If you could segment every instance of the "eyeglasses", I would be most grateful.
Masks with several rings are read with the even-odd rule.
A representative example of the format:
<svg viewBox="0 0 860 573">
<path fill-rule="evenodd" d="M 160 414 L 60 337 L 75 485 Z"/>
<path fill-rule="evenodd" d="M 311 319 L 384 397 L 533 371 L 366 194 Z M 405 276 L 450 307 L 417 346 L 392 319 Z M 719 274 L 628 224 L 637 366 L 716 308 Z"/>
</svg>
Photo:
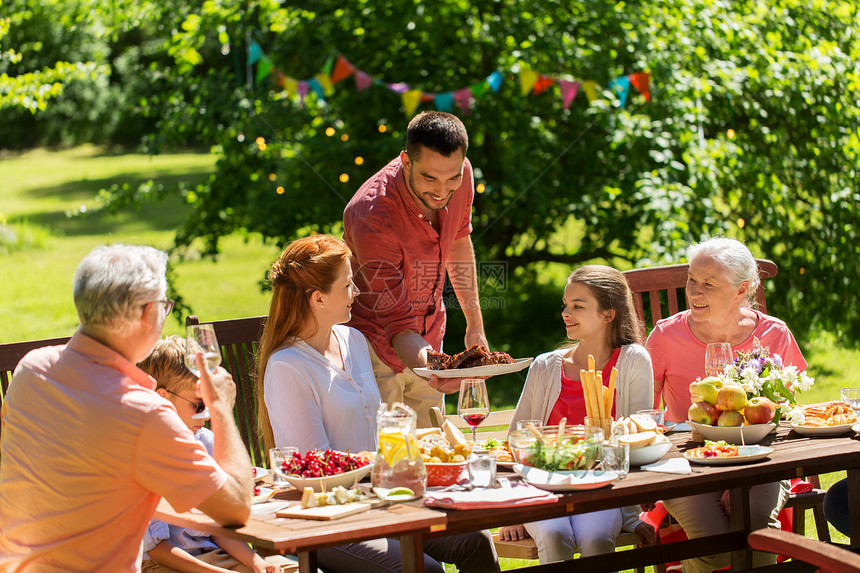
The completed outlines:
<svg viewBox="0 0 860 573">
<path fill-rule="evenodd" d="M 175 301 L 171 299 L 163 299 L 165 300 L 150 301 L 155 303 L 159 303 L 163 306 L 165 315 L 170 313 L 174 307 Z M 147 303 L 140 306 L 145 307 Z"/>
<path fill-rule="evenodd" d="M 166 390 L 168 393 L 178 397 L 186 401 L 195 405 L 195 415 L 199 415 L 203 413 L 206 409 L 205 403 L 201 400 L 196 402 L 186 398 L 170 390 Z M 167 301 L 172 303 L 174 301 Z"/>
</svg>

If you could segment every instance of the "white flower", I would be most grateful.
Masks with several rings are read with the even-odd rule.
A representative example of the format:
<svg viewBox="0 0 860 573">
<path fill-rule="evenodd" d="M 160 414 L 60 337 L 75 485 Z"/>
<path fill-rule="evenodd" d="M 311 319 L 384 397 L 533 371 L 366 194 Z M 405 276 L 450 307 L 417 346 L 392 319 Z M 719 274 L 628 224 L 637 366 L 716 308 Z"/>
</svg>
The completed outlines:
<svg viewBox="0 0 860 573">
<path fill-rule="evenodd" d="M 789 410 L 785 412 L 785 416 L 789 422 L 796 425 L 800 425 L 804 423 L 805 419 L 802 406 L 794 406 Z"/>
</svg>

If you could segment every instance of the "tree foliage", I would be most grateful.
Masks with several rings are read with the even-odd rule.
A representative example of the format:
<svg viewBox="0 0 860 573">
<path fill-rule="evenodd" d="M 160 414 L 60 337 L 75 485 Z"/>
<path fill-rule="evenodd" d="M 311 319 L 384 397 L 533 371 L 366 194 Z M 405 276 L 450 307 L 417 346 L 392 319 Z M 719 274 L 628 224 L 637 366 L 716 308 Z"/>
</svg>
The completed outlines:
<svg viewBox="0 0 860 573">
<path fill-rule="evenodd" d="M 478 98 L 469 113 L 460 113 L 472 137 L 469 156 L 486 191 L 476 197 L 473 237 L 480 260 L 508 263 L 507 291 L 484 290 L 506 298 L 505 308 L 485 311 L 493 342 L 518 341 L 530 320 L 532 332 L 554 316 L 559 284 L 545 284 L 547 262 L 571 266 L 594 259 L 623 267 L 678 262 L 690 242 L 717 234 L 735 235 L 749 244 L 756 255 L 774 259 L 782 271 L 768 294 L 769 308 L 800 333 L 819 325 L 860 340 L 858 245 L 858 104 L 860 100 L 858 4 L 841 0 L 678 0 L 641 4 L 592 0 L 524 3 L 507 0 L 441 0 L 432 4 L 401 0 L 203 2 L 138 3 L 131 21 L 112 13 L 117 28 L 147 30 L 147 38 L 163 37 L 150 67 L 134 68 L 142 74 L 136 104 L 157 126 L 145 143 L 152 152 L 201 141 L 219 155 L 218 169 L 205 184 L 184 191 L 195 212 L 177 234 L 177 249 L 202 239 L 205 253 L 217 254 L 219 238 L 236 231 L 258 232 L 279 244 L 311 231 L 338 232 L 343 208 L 358 186 L 402 148 L 406 121 L 399 96 L 377 85 L 360 93 L 348 79 L 322 100 L 310 95 L 302 105 L 270 79 L 249 82 L 246 58 L 249 38 L 259 42 L 278 70 L 301 80 L 316 75 L 339 52 L 372 77 L 437 93 L 474 85 L 497 69 L 506 75 L 500 91 Z M 554 90 L 535 96 L 522 96 L 515 71 L 528 68 L 547 75 L 596 80 L 604 91 L 589 105 L 582 93 L 566 111 Z M 623 109 L 606 88 L 614 78 L 638 71 L 651 72 L 653 100 L 634 94 Z M 104 193 L 105 208 L 115 209 L 163 192 L 151 186 L 143 190 L 116 188 Z M 550 334 L 515 343 L 521 353 L 545 350 Z"/>
</svg>

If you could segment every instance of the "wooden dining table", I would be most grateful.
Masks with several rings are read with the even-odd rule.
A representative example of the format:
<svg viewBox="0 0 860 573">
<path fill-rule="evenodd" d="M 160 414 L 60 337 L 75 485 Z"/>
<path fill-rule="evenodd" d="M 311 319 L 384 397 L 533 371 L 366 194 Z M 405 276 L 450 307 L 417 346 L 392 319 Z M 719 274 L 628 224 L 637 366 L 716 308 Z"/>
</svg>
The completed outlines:
<svg viewBox="0 0 860 573">
<path fill-rule="evenodd" d="M 731 530 L 724 534 L 668 544 L 649 546 L 566 562 L 541 565 L 529 569 L 540 571 L 568 571 L 572 568 L 593 571 L 614 571 L 721 552 L 732 551 L 732 571 L 750 569 L 752 561 L 746 538 L 750 531 L 749 489 L 754 485 L 847 469 L 850 512 L 860 515 L 860 440 L 853 432 L 835 436 L 803 436 L 791 429 L 787 422 L 782 422 L 776 433 L 766 436 L 759 444 L 774 448 L 769 457 L 749 463 L 732 465 L 692 465 L 692 473 L 685 475 L 645 471 L 633 467 L 628 475 L 607 487 L 559 493 L 557 503 L 443 510 L 425 507 L 421 501 L 391 504 L 337 520 L 321 521 L 277 517 L 273 514 L 254 514 L 243 528 L 223 528 L 198 511 L 177 513 L 163 500 L 154 518 L 210 533 L 244 540 L 259 548 L 298 555 L 301 572 L 316 571 L 316 550 L 346 543 L 381 537 L 399 538 L 402 545 L 402 571 L 423 572 L 423 539 L 545 519 L 716 491 L 730 491 Z M 673 446 L 663 458 L 681 457 L 683 451 L 702 444 L 691 441 L 690 431 L 669 433 Z M 852 548 L 860 547 L 860 520 L 851 520 L 850 543 Z M 298 499 L 300 494 L 293 489 L 277 494 L 280 499 Z"/>
</svg>

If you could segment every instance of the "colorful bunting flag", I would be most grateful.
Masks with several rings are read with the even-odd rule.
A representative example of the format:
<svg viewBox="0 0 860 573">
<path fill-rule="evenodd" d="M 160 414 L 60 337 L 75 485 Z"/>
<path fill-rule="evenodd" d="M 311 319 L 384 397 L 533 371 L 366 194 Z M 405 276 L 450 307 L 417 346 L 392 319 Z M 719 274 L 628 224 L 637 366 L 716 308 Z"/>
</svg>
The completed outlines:
<svg viewBox="0 0 860 573">
<path fill-rule="evenodd" d="M 651 99 L 649 82 L 650 78 L 650 74 L 646 72 L 637 72 L 629 75 L 630 82 L 636 90 L 644 96 L 646 102 L 650 102 Z"/>
<path fill-rule="evenodd" d="M 330 74 L 325 73 L 321 73 L 314 76 L 314 77 L 320 85 L 325 95 L 331 94 L 333 90 L 333 86 L 332 82 L 330 78 Z"/>
<path fill-rule="evenodd" d="M 592 80 L 588 80 L 581 83 L 584 91 L 589 102 L 596 100 L 598 98 L 597 91 L 597 82 Z"/>
<path fill-rule="evenodd" d="M 625 76 L 624 77 L 616 78 L 610 81 L 610 89 L 617 95 L 619 102 L 619 107 L 625 107 L 631 83 L 630 79 Z"/>
<path fill-rule="evenodd" d="M 288 95 L 288 96 L 292 97 L 296 92 L 297 87 L 298 83 L 295 79 L 285 75 L 283 86 Z"/>
<path fill-rule="evenodd" d="M 454 92 L 454 98 L 460 110 L 467 114 L 469 114 L 471 110 L 471 104 L 473 96 L 471 88 L 467 87 L 468 88 L 463 88 Z"/>
<path fill-rule="evenodd" d="M 472 94 L 476 99 L 480 99 L 490 88 L 489 84 L 485 81 L 475 84 L 470 87 Z"/>
<path fill-rule="evenodd" d="M 308 93 L 309 89 L 308 82 L 304 81 L 299 81 L 297 85 L 297 92 L 300 98 L 300 106 L 304 108 L 304 102 L 305 98 Z"/>
<path fill-rule="evenodd" d="M 538 79 L 536 80 L 532 89 L 532 95 L 539 95 L 548 89 L 557 81 L 553 78 L 539 73 Z"/>
<path fill-rule="evenodd" d="M 356 69 L 343 55 L 339 55 L 335 64 L 331 77 L 331 82 L 334 84 L 343 80 L 355 73 Z"/>
<path fill-rule="evenodd" d="M 259 61 L 258 67 L 256 75 L 256 81 L 259 82 L 261 81 L 269 75 L 273 68 L 272 62 L 267 56 L 263 55 Z"/>
<path fill-rule="evenodd" d="M 263 56 L 263 51 L 261 47 L 255 40 L 251 40 L 248 47 L 247 64 L 249 66 L 251 66 L 258 62 Z"/>
<path fill-rule="evenodd" d="M 454 98 L 453 92 L 444 92 L 446 93 L 436 94 L 435 101 L 435 105 L 438 111 L 450 112 L 452 109 Z"/>
<path fill-rule="evenodd" d="M 355 80 L 356 88 L 359 92 L 363 91 L 367 89 L 371 86 L 373 81 L 371 77 L 366 73 L 360 70 L 356 70 L 355 75 Z"/>
<path fill-rule="evenodd" d="M 540 74 L 533 70 L 525 70 L 520 71 L 519 75 L 521 87 L 521 92 L 522 96 L 527 96 L 537 81 Z"/>
<path fill-rule="evenodd" d="M 420 102 L 421 96 L 421 90 L 415 89 L 403 93 L 401 96 L 407 118 L 411 118 L 414 114 Z"/>
<path fill-rule="evenodd" d="M 410 86 L 405 83 L 390 83 L 385 85 L 392 91 L 399 94 L 402 94 L 410 90 Z"/>
<path fill-rule="evenodd" d="M 559 83 L 561 91 L 563 104 L 563 109 L 567 110 L 575 98 L 580 87 L 580 83 L 576 81 L 564 80 L 560 80 Z"/>
<path fill-rule="evenodd" d="M 498 92 L 500 88 L 503 79 L 502 75 L 499 71 L 495 71 L 487 77 L 487 83 L 494 92 Z"/>
<path fill-rule="evenodd" d="M 325 96 L 324 88 L 318 79 L 315 77 L 310 79 L 306 82 L 308 87 L 322 100 L 324 100 Z"/>
</svg>

